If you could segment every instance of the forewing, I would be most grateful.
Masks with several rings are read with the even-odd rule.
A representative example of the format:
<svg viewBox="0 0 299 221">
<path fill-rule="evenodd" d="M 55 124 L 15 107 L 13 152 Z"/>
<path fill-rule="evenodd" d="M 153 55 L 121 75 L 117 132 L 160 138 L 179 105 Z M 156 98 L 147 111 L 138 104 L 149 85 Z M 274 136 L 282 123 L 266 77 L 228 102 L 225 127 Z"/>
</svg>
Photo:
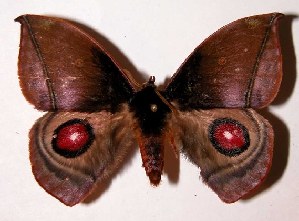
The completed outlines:
<svg viewBox="0 0 299 221">
<path fill-rule="evenodd" d="M 211 110 L 205 110 L 186 112 L 180 112 L 177 116 L 172 118 L 170 127 L 175 132 L 174 134 L 176 145 L 181 147 L 182 152 L 195 164 L 200 167 L 203 182 L 213 189 L 224 202 L 231 203 L 236 201 L 248 193 L 262 183 L 266 176 L 271 166 L 273 147 L 273 131 L 271 125 L 261 116 L 251 109 L 239 110 L 241 109 L 215 109 Z"/>
<path fill-rule="evenodd" d="M 185 61 L 171 80 L 165 91 L 166 98 L 171 101 L 177 101 L 181 109 L 191 109 L 223 107 L 235 108 L 238 107 L 246 107 L 261 108 L 266 106 L 273 100 L 277 93 L 279 88 L 282 76 L 282 61 L 278 33 L 278 21 L 282 14 L 275 13 L 243 18 L 227 25 L 220 29 L 208 38 L 198 47 L 194 51 Z"/>
<path fill-rule="evenodd" d="M 78 112 L 52 112 L 48 113 L 38 120 L 30 131 L 30 159 L 32 166 L 33 173 L 37 181 L 47 192 L 55 197 L 68 206 L 72 206 L 82 201 L 90 192 L 96 182 L 100 182 L 111 174 L 120 164 L 129 150 L 135 143 L 131 128 L 132 120 L 131 115 L 126 108 L 120 112 L 112 115 L 111 113 L 104 111 L 92 113 Z M 82 126 L 87 128 L 88 134 L 80 133 Z M 71 148 L 76 148 L 84 143 L 84 145 L 77 150 Z M 74 147 L 69 146 L 70 141 Z"/>
<path fill-rule="evenodd" d="M 57 18 L 33 15 L 24 15 L 15 19 L 21 23 L 21 38 L 18 64 L 20 84 L 24 95 L 28 101 L 34 105 L 38 109 L 48 111 L 64 110 L 81 111 L 94 111 L 104 109 L 114 110 L 120 103 L 128 101 L 133 91 L 133 89 L 126 75 L 120 70 L 116 64 L 97 42 L 74 24 L 62 19 Z"/>
</svg>

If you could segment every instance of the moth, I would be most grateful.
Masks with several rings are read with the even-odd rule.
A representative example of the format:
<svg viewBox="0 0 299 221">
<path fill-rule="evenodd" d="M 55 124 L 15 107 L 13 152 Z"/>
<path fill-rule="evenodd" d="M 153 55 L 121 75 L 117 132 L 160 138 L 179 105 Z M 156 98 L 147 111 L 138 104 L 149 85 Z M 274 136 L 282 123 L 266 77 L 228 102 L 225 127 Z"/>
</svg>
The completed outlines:
<svg viewBox="0 0 299 221">
<path fill-rule="evenodd" d="M 176 154 L 181 153 L 198 167 L 203 181 L 226 203 L 232 203 L 243 197 L 261 184 L 270 170 L 273 150 L 273 129 L 269 122 L 254 110 L 268 106 L 275 97 L 279 89 L 282 77 L 282 57 L 278 34 L 278 21 L 283 16 L 280 12 L 243 18 L 233 22 L 216 31 L 194 50 L 164 87 L 156 87 L 154 75 L 145 83 L 141 85 L 135 82 L 128 72 L 121 68 L 102 45 L 72 22 L 58 18 L 35 15 L 23 15 L 15 19 L 21 26 L 21 35 L 18 68 L 20 86 L 25 97 L 36 109 L 47 112 L 44 116 L 37 120 L 29 134 L 30 141 L 29 146 L 32 171 L 38 183 L 50 194 L 68 206 L 72 206 L 84 200 L 96 184 L 109 177 L 121 164 L 129 150 L 135 146 L 139 145 L 142 161 L 142 165 L 152 185 L 157 186 L 160 182 L 163 169 L 164 148 L 171 148 Z"/>
</svg>

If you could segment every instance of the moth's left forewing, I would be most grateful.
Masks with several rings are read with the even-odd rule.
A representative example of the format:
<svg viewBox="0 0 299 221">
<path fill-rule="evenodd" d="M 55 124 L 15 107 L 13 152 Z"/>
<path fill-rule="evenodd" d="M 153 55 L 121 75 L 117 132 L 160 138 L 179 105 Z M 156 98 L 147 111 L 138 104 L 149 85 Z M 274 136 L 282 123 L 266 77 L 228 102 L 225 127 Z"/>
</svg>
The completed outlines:
<svg viewBox="0 0 299 221">
<path fill-rule="evenodd" d="M 233 22 L 221 28 L 209 37 L 193 51 L 189 57 L 183 63 L 165 89 L 165 95 L 170 101 L 175 101 L 180 105 L 181 109 L 218 108 L 246 108 L 250 107 L 255 108 L 262 108 L 270 104 L 275 97 L 279 89 L 282 77 L 282 59 L 281 50 L 279 42 L 278 29 L 279 20 L 284 15 L 277 13 L 270 13 L 272 14 L 259 15 L 243 18 Z"/>
<path fill-rule="evenodd" d="M 201 168 L 201 175 L 204 183 L 213 189 L 224 202 L 231 203 L 236 201 L 241 198 L 262 183 L 271 166 L 273 146 L 273 131 L 271 126 L 268 121 L 251 109 L 242 110 L 238 109 L 214 109 L 210 110 L 203 110 L 187 112 L 180 112 L 172 117 L 170 121 L 170 127 L 174 132 L 175 142 L 188 159 Z M 232 136 L 237 136 L 235 143 L 241 147 L 239 150 L 232 147 L 225 143 Z"/>
</svg>

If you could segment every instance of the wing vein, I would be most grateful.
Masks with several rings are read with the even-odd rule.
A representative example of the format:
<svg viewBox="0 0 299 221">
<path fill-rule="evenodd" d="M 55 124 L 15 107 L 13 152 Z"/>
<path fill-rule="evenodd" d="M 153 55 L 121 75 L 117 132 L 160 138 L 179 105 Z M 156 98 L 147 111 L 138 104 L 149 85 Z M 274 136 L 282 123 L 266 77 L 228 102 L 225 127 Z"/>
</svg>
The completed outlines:
<svg viewBox="0 0 299 221">
<path fill-rule="evenodd" d="M 273 14 L 270 20 L 268 28 L 267 28 L 261 45 L 260 50 L 256 58 L 256 59 L 249 82 L 247 91 L 245 94 L 245 102 L 246 100 L 245 107 L 247 107 L 247 108 L 251 106 L 251 99 L 253 87 L 254 83 L 258 68 L 260 63 L 261 57 L 265 49 L 267 41 L 268 41 L 270 34 L 271 28 L 276 16 L 276 14 Z"/>
<path fill-rule="evenodd" d="M 45 63 L 43 55 L 42 55 L 40 47 L 35 37 L 30 23 L 26 16 L 23 16 L 24 21 L 25 21 L 28 28 L 29 34 L 30 37 L 36 51 L 38 58 L 42 64 L 43 70 L 43 72 L 45 76 L 50 99 L 50 101 L 52 105 L 53 110 L 57 110 L 56 99 L 56 97 L 54 91 L 52 82 L 50 78 L 48 69 L 46 63 Z"/>
</svg>

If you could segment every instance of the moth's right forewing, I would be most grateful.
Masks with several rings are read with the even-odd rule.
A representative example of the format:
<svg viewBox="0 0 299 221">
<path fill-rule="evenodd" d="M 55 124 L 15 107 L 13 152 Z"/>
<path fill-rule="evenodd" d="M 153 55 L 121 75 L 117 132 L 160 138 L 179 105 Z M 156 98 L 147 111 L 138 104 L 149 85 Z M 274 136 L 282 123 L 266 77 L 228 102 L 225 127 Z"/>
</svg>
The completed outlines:
<svg viewBox="0 0 299 221">
<path fill-rule="evenodd" d="M 34 15 L 24 15 L 15 19 L 21 23 L 21 37 L 18 68 L 19 68 L 19 78 L 21 87 L 25 98 L 38 109 L 46 111 L 54 111 L 58 110 L 71 111 L 86 111 L 111 110 L 116 108 L 119 104 L 127 102 L 131 96 L 134 90 L 127 76 L 118 66 L 98 42 L 73 23 L 57 18 Z"/>
</svg>

